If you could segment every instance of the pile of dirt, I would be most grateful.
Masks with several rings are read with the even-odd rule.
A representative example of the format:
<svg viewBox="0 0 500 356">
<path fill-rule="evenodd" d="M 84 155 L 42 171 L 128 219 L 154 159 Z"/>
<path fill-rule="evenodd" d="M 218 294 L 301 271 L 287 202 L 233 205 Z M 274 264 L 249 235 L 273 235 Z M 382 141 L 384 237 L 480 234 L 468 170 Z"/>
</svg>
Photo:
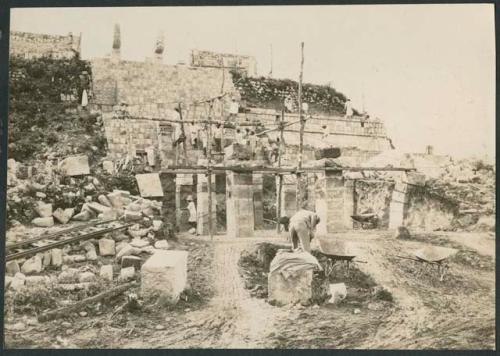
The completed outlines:
<svg viewBox="0 0 500 356">
<path fill-rule="evenodd" d="M 391 293 L 377 285 L 373 278 L 360 270 L 355 265 L 348 265 L 344 263 L 336 263 L 330 276 L 326 276 L 324 271 L 315 271 L 313 279 L 313 291 L 312 304 L 321 304 L 325 302 L 329 293 L 324 287 L 330 284 L 341 283 L 345 283 L 347 287 L 347 296 L 342 303 L 360 306 L 366 304 L 373 302 L 392 303 L 393 299 Z M 287 246 L 270 243 L 259 243 L 251 249 L 243 251 L 239 260 L 240 274 L 245 282 L 245 288 L 249 290 L 251 295 L 258 298 L 267 298 L 268 294 L 268 275 L 270 263 L 279 249 L 290 249 Z M 318 260 L 322 266 L 326 266 L 326 256 L 319 251 L 313 250 L 312 253 Z"/>
</svg>

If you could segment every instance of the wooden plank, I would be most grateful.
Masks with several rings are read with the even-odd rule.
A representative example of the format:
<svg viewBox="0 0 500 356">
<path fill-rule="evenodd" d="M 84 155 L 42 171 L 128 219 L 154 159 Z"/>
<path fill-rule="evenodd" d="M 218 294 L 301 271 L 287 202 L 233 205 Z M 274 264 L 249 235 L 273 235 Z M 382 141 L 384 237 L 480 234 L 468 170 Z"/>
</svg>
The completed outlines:
<svg viewBox="0 0 500 356">
<path fill-rule="evenodd" d="M 51 311 L 42 314 L 38 316 L 38 321 L 43 322 L 52 320 L 61 317 L 68 316 L 69 313 L 75 312 L 91 304 L 95 303 L 99 301 L 113 297 L 126 291 L 134 287 L 138 287 L 138 285 L 135 281 L 127 284 L 120 285 L 109 290 L 107 290 L 94 296 L 84 299 L 74 304 L 67 306 Z"/>
</svg>

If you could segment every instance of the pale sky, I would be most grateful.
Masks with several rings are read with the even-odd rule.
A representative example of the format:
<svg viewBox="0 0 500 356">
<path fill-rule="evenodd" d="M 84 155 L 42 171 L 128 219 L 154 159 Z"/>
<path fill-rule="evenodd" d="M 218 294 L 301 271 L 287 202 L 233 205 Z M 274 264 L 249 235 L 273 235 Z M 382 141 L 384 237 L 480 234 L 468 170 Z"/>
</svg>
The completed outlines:
<svg viewBox="0 0 500 356">
<path fill-rule="evenodd" d="M 165 63 L 189 62 L 190 48 L 252 55 L 256 57 L 259 75 L 267 75 L 270 68 L 270 45 L 273 49 L 273 76 L 279 78 L 299 79 L 300 58 L 299 43 L 305 41 L 304 81 L 319 84 L 328 83 L 351 98 L 356 108 L 365 110 L 384 121 L 396 147 L 407 152 L 423 152 L 426 145 L 434 145 L 436 154 L 451 154 L 457 156 L 484 155 L 495 156 L 495 65 L 494 4 L 445 5 L 390 5 L 207 7 L 91 8 L 13 9 L 11 13 L 11 30 L 53 34 L 82 33 L 82 58 L 105 57 L 111 50 L 114 22 L 121 26 L 122 58 L 136 60 L 151 57 L 158 32 L 163 29 L 166 38 Z"/>
</svg>

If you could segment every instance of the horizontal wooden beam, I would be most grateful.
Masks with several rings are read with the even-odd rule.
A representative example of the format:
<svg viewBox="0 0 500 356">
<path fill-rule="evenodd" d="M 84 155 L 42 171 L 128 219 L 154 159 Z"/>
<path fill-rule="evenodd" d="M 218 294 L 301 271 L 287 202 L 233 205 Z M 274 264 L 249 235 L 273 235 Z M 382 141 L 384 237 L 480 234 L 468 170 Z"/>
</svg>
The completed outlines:
<svg viewBox="0 0 500 356">
<path fill-rule="evenodd" d="M 202 174 L 206 174 L 209 170 L 212 172 L 222 172 L 226 171 L 245 172 L 265 172 L 281 174 L 295 174 L 299 172 L 322 172 L 329 171 L 329 172 L 336 171 L 336 172 L 349 171 L 415 171 L 415 168 L 407 167 L 330 167 L 303 167 L 300 171 L 293 167 L 250 167 L 232 166 L 216 167 L 212 166 L 209 168 L 205 166 L 173 166 L 166 169 L 162 169 L 159 173 L 180 174 L 191 174 L 195 173 Z"/>
</svg>

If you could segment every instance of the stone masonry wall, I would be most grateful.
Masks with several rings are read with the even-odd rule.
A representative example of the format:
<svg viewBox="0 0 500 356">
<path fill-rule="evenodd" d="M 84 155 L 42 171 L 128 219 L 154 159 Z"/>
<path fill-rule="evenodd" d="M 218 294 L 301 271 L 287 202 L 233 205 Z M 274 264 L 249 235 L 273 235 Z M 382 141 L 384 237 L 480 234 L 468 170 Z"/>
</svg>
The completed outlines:
<svg viewBox="0 0 500 356">
<path fill-rule="evenodd" d="M 106 58 L 92 60 L 93 86 L 94 97 L 92 103 L 97 109 L 104 109 L 122 102 L 127 103 L 129 112 L 132 116 L 161 117 L 166 109 L 174 109 L 181 101 L 185 110 L 184 115 L 189 119 L 207 117 L 207 104 L 189 105 L 193 102 L 204 100 L 218 96 L 223 92 L 235 92 L 230 73 L 227 69 L 214 68 L 192 67 L 181 65 L 168 65 L 152 62 L 116 61 Z M 221 107 L 214 107 L 213 116 L 220 115 Z M 223 105 L 227 105 L 231 95 L 226 95 L 223 100 Z"/>
<path fill-rule="evenodd" d="M 390 149 L 390 142 L 387 136 L 384 124 L 380 121 L 363 121 L 357 118 L 345 119 L 338 116 L 314 116 L 314 118 L 306 122 L 304 140 L 304 144 L 316 147 L 331 145 L 335 147 L 354 148 L 365 151 L 380 152 Z M 267 128 L 275 128 L 277 113 L 271 110 L 263 110 L 257 111 L 253 110 L 251 113 L 239 113 L 235 123 L 261 122 Z M 299 144 L 299 136 L 300 124 L 296 123 L 285 128 L 284 133 L 285 143 L 293 145 Z M 298 114 L 286 114 L 285 118 L 285 122 L 293 122 L 298 121 Z M 323 125 L 326 125 L 330 133 L 328 139 L 323 139 Z M 274 138 L 279 137 L 279 131 L 274 131 L 268 135 Z"/>
<path fill-rule="evenodd" d="M 210 51 L 193 50 L 191 53 L 191 65 L 197 67 L 218 67 L 222 66 L 228 68 L 236 68 L 244 70 L 248 76 L 256 76 L 256 59 L 251 56 L 218 53 Z"/>
<path fill-rule="evenodd" d="M 11 31 L 10 36 L 10 56 L 20 56 L 26 58 L 35 58 L 52 55 L 57 58 L 71 58 L 80 52 L 80 47 L 81 37 L 70 34 L 65 36 L 30 33 L 26 32 Z"/>
</svg>

